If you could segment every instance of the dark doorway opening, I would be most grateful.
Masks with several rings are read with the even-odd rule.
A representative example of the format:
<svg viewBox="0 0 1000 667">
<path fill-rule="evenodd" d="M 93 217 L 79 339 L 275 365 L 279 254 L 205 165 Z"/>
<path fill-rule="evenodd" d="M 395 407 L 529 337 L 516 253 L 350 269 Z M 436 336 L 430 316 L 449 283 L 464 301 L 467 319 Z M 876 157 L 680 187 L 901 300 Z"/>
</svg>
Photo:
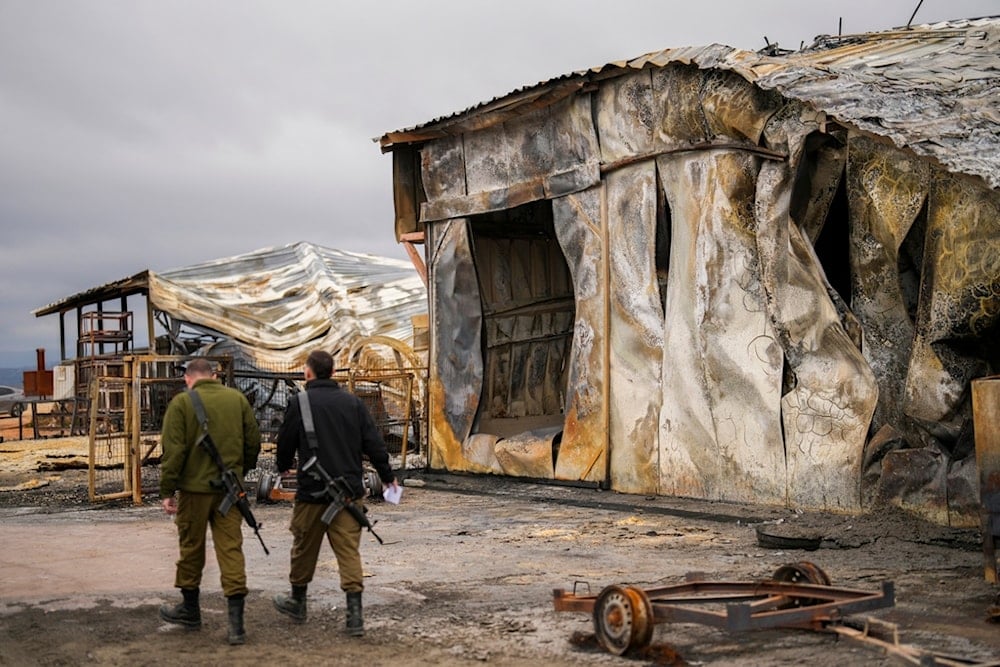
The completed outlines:
<svg viewBox="0 0 1000 667">
<path fill-rule="evenodd" d="M 470 229 L 484 317 L 484 389 L 475 431 L 505 437 L 523 432 L 562 425 L 567 383 L 567 368 L 570 355 L 575 317 L 575 304 L 571 274 L 555 234 L 551 204 L 543 200 L 507 210 L 475 216 L 470 219 Z"/>
</svg>

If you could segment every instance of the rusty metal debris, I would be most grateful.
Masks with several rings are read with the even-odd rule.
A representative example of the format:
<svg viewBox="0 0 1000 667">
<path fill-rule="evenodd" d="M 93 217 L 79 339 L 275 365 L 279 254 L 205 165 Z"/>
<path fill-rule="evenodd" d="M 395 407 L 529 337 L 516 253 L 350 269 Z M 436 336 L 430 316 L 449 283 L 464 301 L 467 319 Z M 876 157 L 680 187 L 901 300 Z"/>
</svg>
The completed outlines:
<svg viewBox="0 0 1000 667">
<path fill-rule="evenodd" d="M 1000 581 L 1000 565 L 997 558 L 997 549 L 1000 544 L 1000 376 L 992 376 L 975 380 L 971 383 L 974 419 L 976 458 L 979 475 L 981 507 L 980 508 L 984 555 L 984 572 L 986 580 L 993 583 Z"/>
<path fill-rule="evenodd" d="M 284 473 L 268 472 L 262 473 L 257 483 L 256 502 L 260 504 L 270 504 L 282 501 L 290 501 L 294 500 L 297 488 L 296 472 L 292 470 Z M 383 485 L 376 471 L 371 465 L 366 463 L 363 468 L 362 478 L 367 498 L 371 501 L 382 500 Z"/>
<path fill-rule="evenodd" d="M 295 473 L 285 473 L 263 472 L 259 478 L 257 487 L 256 500 L 257 504 L 268 504 L 283 501 L 290 501 L 294 499 L 296 488 L 296 480 Z"/>
<path fill-rule="evenodd" d="M 644 589 L 629 585 L 608 585 L 598 595 L 591 595 L 587 585 L 577 582 L 572 593 L 560 588 L 553 591 L 554 611 L 586 612 L 592 615 L 596 640 L 606 650 L 616 655 L 640 653 L 650 646 L 655 624 L 668 622 L 697 623 L 723 628 L 730 632 L 780 628 L 796 628 L 831 632 L 883 650 L 907 664 L 964 665 L 996 663 L 977 663 L 953 656 L 933 654 L 899 642 L 898 630 L 894 624 L 868 619 L 861 623 L 849 623 L 845 617 L 850 614 L 892 607 L 895 603 L 893 582 L 883 582 L 880 591 L 872 592 L 832 586 L 828 575 L 812 562 L 802 561 L 779 567 L 769 579 L 749 582 L 711 581 L 702 573 L 689 574 L 685 583 Z M 581 586 L 587 589 L 586 595 L 576 593 Z"/>
</svg>

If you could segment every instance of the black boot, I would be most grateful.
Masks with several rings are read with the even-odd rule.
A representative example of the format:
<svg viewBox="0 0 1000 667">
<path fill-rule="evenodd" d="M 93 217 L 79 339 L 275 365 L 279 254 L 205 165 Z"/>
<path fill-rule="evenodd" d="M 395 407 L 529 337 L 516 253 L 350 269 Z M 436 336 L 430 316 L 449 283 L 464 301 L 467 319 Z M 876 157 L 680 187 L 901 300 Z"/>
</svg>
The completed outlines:
<svg viewBox="0 0 1000 667">
<path fill-rule="evenodd" d="M 273 598 L 273 604 L 278 611 L 300 622 L 305 621 L 307 617 L 306 599 L 307 593 L 307 585 L 291 585 L 291 595 L 279 594 Z"/>
<path fill-rule="evenodd" d="M 346 621 L 347 631 L 350 636 L 364 636 L 362 600 L 362 592 L 348 592 L 346 596 L 347 598 L 347 612 Z"/>
<path fill-rule="evenodd" d="M 227 598 L 228 606 L 228 618 L 229 622 L 228 643 L 231 645 L 241 645 L 245 643 L 246 637 L 244 626 L 244 595 L 236 595 Z"/>
<path fill-rule="evenodd" d="M 162 605 L 159 611 L 161 619 L 167 622 L 182 625 L 192 629 L 201 628 L 201 622 L 199 602 L 199 588 L 192 589 L 180 589 L 184 600 L 176 606 Z"/>
</svg>

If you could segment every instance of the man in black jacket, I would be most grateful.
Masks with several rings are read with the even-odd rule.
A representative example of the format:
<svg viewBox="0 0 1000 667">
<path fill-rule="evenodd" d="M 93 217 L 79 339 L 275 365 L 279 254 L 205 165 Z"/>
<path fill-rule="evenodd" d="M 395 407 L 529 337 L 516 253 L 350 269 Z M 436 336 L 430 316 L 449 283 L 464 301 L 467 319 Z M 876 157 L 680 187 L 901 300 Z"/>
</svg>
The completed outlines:
<svg viewBox="0 0 1000 667">
<path fill-rule="evenodd" d="M 332 478 L 343 477 L 349 485 L 356 504 L 360 506 L 364 493 L 362 456 L 366 454 L 385 486 L 397 487 L 398 483 L 390 466 L 385 444 L 368 410 L 360 399 L 344 390 L 332 379 L 333 361 L 331 354 L 316 349 L 308 355 L 305 368 L 306 390 L 316 436 L 316 448 L 312 447 L 307 436 L 298 400 L 290 401 L 277 437 L 276 467 L 280 473 L 291 469 L 298 455 L 297 489 L 290 529 L 293 534 L 290 571 L 291 595 L 277 595 L 273 601 L 277 610 L 299 621 L 305 621 L 307 587 L 313 577 L 325 534 L 337 558 L 341 587 L 347 597 L 347 631 L 352 636 L 363 636 L 362 590 L 363 574 L 359 548 L 361 525 L 348 511 L 339 511 L 327 527 L 320 519 L 330 502 L 320 494 L 326 485 L 301 468 L 313 455 Z"/>
</svg>

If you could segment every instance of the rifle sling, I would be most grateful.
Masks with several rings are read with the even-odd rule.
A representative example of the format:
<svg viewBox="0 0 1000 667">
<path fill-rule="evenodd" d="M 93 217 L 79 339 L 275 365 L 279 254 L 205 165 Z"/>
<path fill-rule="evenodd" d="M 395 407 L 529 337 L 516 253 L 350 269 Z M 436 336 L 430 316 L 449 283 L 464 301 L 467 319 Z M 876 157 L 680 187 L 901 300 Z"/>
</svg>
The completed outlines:
<svg viewBox="0 0 1000 667">
<path fill-rule="evenodd" d="M 202 439 L 207 436 L 208 430 L 208 421 L 203 402 L 200 397 L 194 389 L 188 389 L 186 392 L 191 400 L 195 412 L 196 418 L 201 426 L 202 430 L 202 434 L 196 444 L 199 444 Z"/>
<path fill-rule="evenodd" d="M 216 465 L 220 468 L 220 472 L 225 473 L 225 467 L 220 455 L 210 438 L 208 430 L 208 421 L 203 402 L 197 392 L 193 389 L 189 389 L 185 391 L 189 396 L 193 405 L 196 417 L 201 426 L 201 433 L 195 442 L 195 446 L 201 445 Z"/>
<path fill-rule="evenodd" d="M 308 396 L 307 390 L 304 390 L 297 395 L 302 419 L 309 447 L 315 454 L 318 450 L 318 441 Z"/>
</svg>

